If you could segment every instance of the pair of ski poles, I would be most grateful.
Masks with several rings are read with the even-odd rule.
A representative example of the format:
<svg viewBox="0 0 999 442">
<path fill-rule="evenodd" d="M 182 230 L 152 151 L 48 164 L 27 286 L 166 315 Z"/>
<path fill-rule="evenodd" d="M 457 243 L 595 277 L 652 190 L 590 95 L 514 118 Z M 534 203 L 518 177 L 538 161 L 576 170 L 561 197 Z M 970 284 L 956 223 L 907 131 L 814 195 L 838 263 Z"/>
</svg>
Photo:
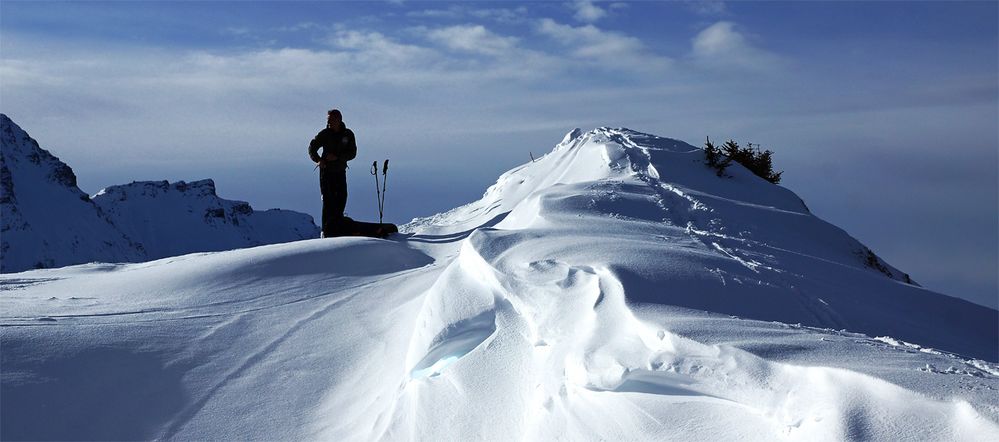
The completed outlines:
<svg viewBox="0 0 999 442">
<path fill-rule="evenodd" d="M 383 164 L 382 173 L 382 178 L 383 176 L 380 189 L 379 186 L 377 160 L 373 161 L 370 173 L 374 176 L 376 187 L 376 196 L 378 204 L 379 216 L 379 224 L 383 223 L 382 222 L 384 210 L 384 203 L 387 181 L 387 173 L 389 160 L 385 159 Z"/>
</svg>

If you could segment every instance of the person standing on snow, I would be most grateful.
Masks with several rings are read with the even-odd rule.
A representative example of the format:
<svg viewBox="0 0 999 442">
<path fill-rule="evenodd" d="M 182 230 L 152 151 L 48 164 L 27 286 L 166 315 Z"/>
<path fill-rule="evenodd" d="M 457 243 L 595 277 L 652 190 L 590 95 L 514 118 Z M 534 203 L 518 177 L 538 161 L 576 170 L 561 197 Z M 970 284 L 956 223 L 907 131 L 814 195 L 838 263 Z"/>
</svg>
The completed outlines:
<svg viewBox="0 0 999 442">
<path fill-rule="evenodd" d="M 322 218 L 322 237 L 329 237 L 338 236 L 338 231 L 342 227 L 347 198 L 347 187 L 346 176 L 347 162 L 355 158 L 357 150 L 354 133 L 343 124 L 341 111 L 333 109 L 328 111 L 327 127 L 319 132 L 310 143 L 308 151 L 311 160 L 317 164 L 320 171 L 320 187 L 323 201 Z M 322 148 L 322 156 L 318 151 Z"/>
</svg>

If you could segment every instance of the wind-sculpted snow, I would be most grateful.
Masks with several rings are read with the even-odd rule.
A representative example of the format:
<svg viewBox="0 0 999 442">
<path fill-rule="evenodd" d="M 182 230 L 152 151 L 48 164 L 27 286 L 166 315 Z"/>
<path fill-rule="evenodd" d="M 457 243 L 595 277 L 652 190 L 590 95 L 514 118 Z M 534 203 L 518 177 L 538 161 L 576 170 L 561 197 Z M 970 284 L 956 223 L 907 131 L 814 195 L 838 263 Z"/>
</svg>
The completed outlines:
<svg viewBox="0 0 999 442">
<path fill-rule="evenodd" d="M 862 244 L 811 214 L 794 194 L 733 165 L 731 177 L 720 178 L 704 165 L 701 151 L 685 143 L 626 130 L 573 131 L 548 155 L 504 174 L 477 202 L 403 226 L 404 233 L 391 239 L 337 238 L 182 256 L 140 264 L 94 264 L 0 276 L 0 337 L 3 341 L 0 439 L 346 440 L 999 440 L 999 365 L 995 364 L 997 312 L 907 284 L 903 273 L 881 261 L 872 268 Z"/>
<path fill-rule="evenodd" d="M 551 244 L 551 248 L 521 259 L 579 255 L 580 262 L 603 262 L 627 285 L 629 301 L 673 305 L 752 318 L 891 336 L 994 361 L 999 359 L 999 317 L 997 311 L 919 288 L 904 273 L 878 260 L 891 277 L 867 264 L 867 248 L 841 230 L 810 214 L 800 199 L 789 190 L 771 184 L 735 164 L 729 178 L 719 178 L 703 164 L 703 151 L 684 143 L 629 131 L 604 128 L 568 137 L 547 156 L 504 174 L 481 200 L 435 217 L 415 221 L 406 228 L 416 232 L 451 232 L 487 223 L 490 218 L 503 214 L 502 220 L 489 225 L 516 233 L 533 253 Z"/>
</svg>

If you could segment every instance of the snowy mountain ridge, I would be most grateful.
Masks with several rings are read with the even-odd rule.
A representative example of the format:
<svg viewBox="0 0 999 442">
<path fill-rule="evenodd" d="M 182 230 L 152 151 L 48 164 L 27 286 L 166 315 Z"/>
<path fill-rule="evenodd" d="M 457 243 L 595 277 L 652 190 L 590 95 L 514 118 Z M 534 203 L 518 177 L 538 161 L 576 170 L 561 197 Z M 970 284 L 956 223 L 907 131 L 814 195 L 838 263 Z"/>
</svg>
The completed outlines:
<svg viewBox="0 0 999 442">
<path fill-rule="evenodd" d="M 199 251 L 213 251 L 318 237 L 318 229 L 308 215 L 284 210 L 254 211 L 246 202 L 225 200 L 216 195 L 214 181 L 178 182 L 139 182 L 106 188 L 91 197 L 77 187 L 76 176 L 71 168 L 47 151 L 5 115 L 0 114 L 0 140 L 2 144 L 0 171 L 0 205 L 3 217 L 2 259 L 0 271 L 9 272 L 42 267 L 56 267 L 93 261 L 114 262 L 136 262 Z"/>
<path fill-rule="evenodd" d="M 403 233 L 387 240 L 364 238 L 317 239 L 215 253 L 190 254 L 139 264 L 93 264 L 0 276 L 0 337 L 4 340 L 0 434 L 3 439 L 490 440 L 733 440 L 995 440 L 999 438 L 998 311 L 907 284 L 901 273 L 882 262 L 891 275 L 869 265 L 864 246 L 841 230 L 813 216 L 793 193 L 733 165 L 728 179 L 703 165 L 703 151 L 682 142 L 622 129 L 599 128 L 588 132 L 574 130 L 547 155 L 503 174 L 478 201 L 402 226 Z"/>
<path fill-rule="evenodd" d="M 75 175 L 70 167 L 48 152 L 5 115 L 0 114 L 0 207 L 2 227 L 0 271 L 7 272 L 40 267 L 53 267 L 96 260 L 115 262 L 140 260 L 148 256 L 142 245 L 125 236 L 77 185 Z"/>
<path fill-rule="evenodd" d="M 674 305 L 753 318 L 894 336 L 993 360 L 999 359 L 994 325 L 999 323 L 996 311 L 919 288 L 905 274 L 877 257 L 876 266 L 869 262 L 870 250 L 840 229 L 812 215 L 793 191 L 764 181 L 736 163 L 729 169 L 729 178 L 719 178 L 703 164 L 703 150 L 683 142 L 624 129 L 599 128 L 591 131 L 572 130 L 550 154 L 503 174 L 479 201 L 430 218 L 415 220 L 401 229 L 423 233 L 460 230 L 475 226 L 488 226 L 476 232 L 541 230 L 545 236 L 565 235 L 567 241 L 600 242 L 640 239 L 641 244 L 609 262 L 623 264 L 617 272 L 641 285 L 628 300 Z M 676 273 L 661 276 L 663 258 L 669 263 L 682 263 L 684 274 L 692 263 L 699 264 L 718 285 L 703 287 L 703 275 L 680 277 Z M 935 306 L 892 322 L 885 319 L 883 309 L 905 309 L 911 300 Z M 942 342 L 938 334 L 925 329 L 940 327 L 961 334 Z M 847 293 L 841 286 L 843 281 L 863 281 L 864 290 Z M 659 288 L 684 284 L 672 293 L 656 293 Z"/>
<path fill-rule="evenodd" d="M 318 229 L 309 215 L 297 212 L 279 209 L 256 211 L 246 202 L 222 199 L 217 195 L 214 180 L 208 179 L 190 182 L 146 181 L 108 187 L 98 192 L 92 199 L 120 230 L 143 245 L 153 257 L 173 256 L 198 251 L 213 251 L 314 238 L 318 236 Z"/>
</svg>

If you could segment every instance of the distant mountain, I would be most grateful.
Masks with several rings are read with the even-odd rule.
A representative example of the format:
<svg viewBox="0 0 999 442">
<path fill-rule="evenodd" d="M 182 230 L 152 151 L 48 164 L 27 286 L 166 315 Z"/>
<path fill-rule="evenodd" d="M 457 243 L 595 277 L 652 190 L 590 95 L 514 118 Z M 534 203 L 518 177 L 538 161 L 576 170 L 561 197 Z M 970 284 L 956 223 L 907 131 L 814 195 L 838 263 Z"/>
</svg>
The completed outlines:
<svg viewBox="0 0 999 442">
<path fill-rule="evenodd" d="M 248 203 L 218 198 L 212 180 L 192 182 L 140 182 L 103 189 L 91 198 L 77 186 L 76 176 L 69 166 L 44 149 L 6 115 L 0 114 L 0 208 L 2 215 L 0 272 L 14 272 L 37 268 L 49 268 L 89 262 L 135 262 L 194 252 L 215 251 L 318 237 L 318 229 L 309 215 L 285 210 L 254 211 Z"/>
<path fill-rule="evenodd" d="M 122 232 L 143 245 L 151 259 L 177 255 L 198 251 L 215 251 L 308 239 L 318 237 L 318 229 L 309 215 L 292 211 L 276 209 L 255 212 L 247 202 L 222 199 L 217 196 L 214 182 L 210 179 L 191 182 L 148 181 L 108 187 L 94 195 L 92 200 Z"/>
<path fill-rule="evenodd" d="M 124 234 L 78 186 L 72 169 L 39 145 L 5 115 L 0 114 L 0 207 L 2 222 L 0 244 L 0 271 L 9 272 L 37 268 L 55 267 L 92 261 L 114 262 L 143 260 L 149 257 L 144 247 Z"/>
</svg>

